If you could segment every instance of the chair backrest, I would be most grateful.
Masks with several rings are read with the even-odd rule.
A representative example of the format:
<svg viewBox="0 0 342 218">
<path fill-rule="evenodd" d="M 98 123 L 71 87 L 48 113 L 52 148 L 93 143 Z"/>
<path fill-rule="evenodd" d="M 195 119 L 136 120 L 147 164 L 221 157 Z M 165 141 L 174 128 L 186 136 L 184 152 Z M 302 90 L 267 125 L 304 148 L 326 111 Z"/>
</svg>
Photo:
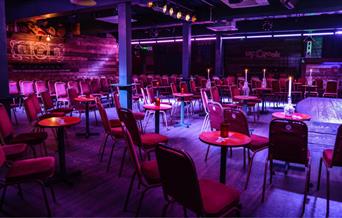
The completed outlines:
<svg viewBox="0 0 342 218">
<path fill-rule="evenodd" d="M 190 82 L 190 90 L 192 93 L 196 93 L 197 89 L 196 91 L 196 84 L 195 80 L 191 79 Z"/>
<path fill-rule="evenodd" d="M 269 159 L 272 159 L 302 164 L 307 164 L 308 160 L 308 130 L 307 126 L 304 122 L 279 119 L 276 119 L 271 121 L 269 133 Z"/>
<path fill-rule="evenodd" d="M 189 93 L 188 86 L 186 82 L 182 81 L 180 83 L 180 89 L 181 91 L 183 87 L 184 93 Z"/>
<path fill-rule="evenodd" d="M 68 81 L 67 85 L 69 89 L 72 88 L 76 90 L 77 94 L 79 94 L 80 93 L 79 84 L 77 81 Z"/>
<path fill-rule="evenodd" d="M 66 84 L 63 82 L 55 82 L 55 87 L 56 97 L 58 98 L 63 97 L 67 97 L 68 93 L 67 94 Z"/>
<path fill-rule="evenodd" d="M 272 80 L 272 87 L 271 85 L 272 89 L 272 92 L 280 92 L 281 91 L 280 88 L 280 84 L 279 80 Z"/>
<path fill-rule="evenodd" d="M 45 81 L 39 80 L 40 81 L 35 81 L 34 85 L 35 83 L 35 86 L 36 94 L 39 95 L 43 92 L 47 91 L 48 89 L 47 85 Z"/>
<path fill-rule="evenodd" d="M 106 111 L 102 104 L 100 99 L 98 98 L 97 97 L 95 101 L 97 106 L 97 107 L 100 114 L 102 123 L 105 131 L 108 135 L 109 134 L 111 133 L 111 129 L 110 122 L 108 118 L 107 112 Z"/>
<path fill-rule="evenodd" d="M 9 94 L 12 95 L 16 95 L 20 94 L 17 82 L 15 81 L 9 81 Z"/>
<path fill-rule="evenodd" d="M 106 77 L 102 77 L 100 78 L 101 90 L 104 92 L 108 92 L 110 88 L 108 80 Z"/>
<path fill-rule="evenodd" d="M 223 113 L 223 108 L 220 103 L 216 102 L 209 102 L 208 105 L 209 118 L 210 122 L 211 129 L 220 130 L 221 125 L 224 120 Z"/>
<path fill-rule="evenodd" d="M 152 87 L 148 87 L 146 88 L 147 94 L 147 99 L 148 103 L 152 104 L 153 103 L 155 102 L 155 96 L 154 89 Z"/>
<path fill-rule="evenodd" d="M 140 134 L 138 126 L 135 118 L 131 110 L 125 108 L 121 108 L 119 109 L 118 110 L 118 114 L 120 121 L 124 123 L 125 127 L 129 130 L 130 133 L 134 144 L 141 148 L 142 144 L 142 143 Z"/>
<path fill-rule="evenodd" d="M 156 155 L 164 196 L 169 199 L 169 197 L 182 205 L 186 208 L 198 214 L 203 214 L 203 204 L 196 169 L 194 163 L 192 159 L 186 152 L 160 145 L 156 149 Z"/>
<path fill-rule="evenodd" d="M 79 82 L 80 84 L 80 90 L 82 95 L 90 95 L 91 93 L 91 89 L 89 84 L 88 81 L 81 81 Z"/>
<path fill-rule="evenodd" d="M 170 85 L 172 94 L 179 92 L 177 90 L 177 88 L 175 84 L 176 83 L 171 83 Z"/>
<path fill-rule="evenodd" d="M 232 108 L 226 108 L 224 111 L 224 121 L 227 123 L 229 123 L 229 131 L 237 132 L 250 136 L 249 128 L 247 119 L 245 114 L 241 110 Z"/>
<path fill-rule="evenodd" d="M 74 99 L 78 97 L 77 91 L 76 90 L 72 88 L 68 88 L 67 93 L 68 91 L 69 100 L 71 105 L 75 105 L 79 103 L 74 100 Z"/>
<path fill-rule="evenodd" d="M 335 143 L 333 157 L 333 165 L 338 166 L 342 166 L 342 125 L 340 125 L 337 131 L 337 133 Z"/>
<path fill-rule="evenodd" d="M 337 85 L 337 81 L 333 80 L 328 80 L 326 86 L 326 88 L 325 92 L 328 93 L 337 93 L 338 86 Z"/>
<path fill-rule="evenodd" d="M 48 87 L 50 95 L 52 95 L 56 94 L 55 89 L 55 84 L 54 86 L 55 82 L 56 81 L 48 80 Z"/>
<path fill-rule="evenodd" d="M 18 84 L 20 85 L 20 90 L 22 95 L 27 96 L 33 93 L 34 93 L 34 85 L 33 81 L 22 81 Z"/>
<path fill-rule="evenodd" d="M 30 97 L 28 98 L 32 98 L 33 103 L 37 114 L 38 114 L 42 113 L 42 109 L 38 98 L 36 94 L 32 94 L 28 96 Z"/>
<path fill-rule="evenodd" d="M 50 95 L 48 91 L 43 92 L 41 93 L 41 97 L 44 107 L 45 111 L 49 110 L 53 108 L 54 108 L 54 104 Z"/>
<path fill-rule="evenodd" d="M 97 93 L 101 92 L 101 84 L 99 79 L 93 79 L 90 84 L 91 85 L 91 89 L 92 93 Z"/>
<path fill-rule="evenodd" d="M 230 87 L 231 97 L 233 101 L 236 101 L 235 96 L 242 94 L 240 93 L 240 89 L 236 86 L 232 86 Z"/>
<path fill-rule="evenodd" d="M 211 99 L 215 102 L 221 102 L 220 94 L 218 89 L 217 86 L 212 86 L 210 89 Z"/>
<path fill-rule="evenodd" d="M 143 100 L 143 104 L 148 104 L 147 98 L 146 94 L 147 96 L 145 88 L 141 87 L 141 92 Z"/>
<path fill-rule="evenodd" d="M 206 89 L 203 88 L 200 90 L 201 96 L 203 107 L 206 113 L 208 113 L 208 104 L 209 100 L 206 92 Z"/>
<path fill-rule="evenodd" d="M 0 126 L 0 131 L 1 143 L 4 144 L 6 143 L 8 138 L 10 138 L 13 134 L 13 127 L 8 113 L 5 106 L 4 105 L 0 103 L 0 115 L 1 119 Z"/>
<path fill-rule="evenodd" d="M 29 122 L 32 123 L 34 121 L 38 120 L 38 115 L 34 100 L 33 95 L 31 95 L 26 98 L 25 98 L 23 103 L 26 114 Z"/>
<path fill-rule="evenodd" d="M 324 86 L 323 83 L 323 79 L 319 78 L 317 78 L 316 80 L 315 78 L 315 82 L 317 86 L 318 91 L 319 90 L 323 90 Z"/>
</svg>

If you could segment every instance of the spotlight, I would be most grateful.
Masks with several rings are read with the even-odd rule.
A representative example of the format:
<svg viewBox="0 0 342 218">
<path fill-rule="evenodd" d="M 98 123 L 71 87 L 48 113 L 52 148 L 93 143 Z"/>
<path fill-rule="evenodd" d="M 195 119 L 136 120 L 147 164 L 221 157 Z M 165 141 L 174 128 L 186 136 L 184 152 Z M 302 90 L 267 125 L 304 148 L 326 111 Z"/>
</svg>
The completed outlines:
<svg viewBox="0 0 342 218">
<path fill-rule="evenodd" d="M 163 13 L 166 13 L 167 11 L 167 5 L 164 5 L 163 8 Z"/>
<path fill-rule="evenodd" d="M 148 1 L 147 4 L 148 7 L 151 8 L 155 5 L 154 4 L 153 1 Z"/>
<path fill-rule="evenodd" d="M 169 10 L 169 14 L 172 16 L 174 12 L 173 8 L 171 7 Z"/>
<path fill-rule="evenodd" d="M 192 22 L 196 22 L 197 20 L 198 19 L 194 16 L 192 16 L 191 20 Z"/>
<path fill-rule="evenodd" d="M 52 36 L 48 35 L 47 34 L 46 41 L 50 42 L 51 41 L 51 37 Z"/>
<path fill-rule="evenodd" d="M 191 17 L 190 16 L 188 13 L 185 17 L 185 20 L 188 21 L 189 21 Z"/>
<path fill-rule="evenodd" d="M 180 19 L 182 17 L 182 13 L 179 11 L 176 15 L 177 19 Z"/>
</svg>

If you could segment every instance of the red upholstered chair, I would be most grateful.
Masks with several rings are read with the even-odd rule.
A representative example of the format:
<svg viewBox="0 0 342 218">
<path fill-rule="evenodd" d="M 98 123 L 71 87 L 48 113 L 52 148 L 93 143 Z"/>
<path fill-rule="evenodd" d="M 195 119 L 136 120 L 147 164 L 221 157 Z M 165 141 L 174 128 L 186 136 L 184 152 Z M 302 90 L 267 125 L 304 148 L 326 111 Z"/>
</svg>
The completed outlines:
<svg viewBox="0 0 342 218">
<path fill-rule="evenodd" d="M 220 103 L 222 106 L 222 107 L 226 108 L 231 107 L 236 107 L 236 104 L 223 103 L 221 98 L 219 90 L 217 86 L 213 86 L 210 88 L 210 92 L 212 100 L 212 101 Z"/>
<path fill-rule="evenodd" d="M 323 79 L 319 78 L 318 78 L 314 80 L 316 81 L 315 82 L 317 86 L 317 91 L 319 96 L 323 96 L 322 95 L 324 91 L 324 86 Z"/>
<path fill-rule="evenodd" d="M 9 186 L 19 186 L 24 183 L 38 183 L 41 187 L 48 215 L 51 216 L 51 212 L 45 187 L 47 184 L 46 182 L 54 175 L 55 169 L 55 161 L 54 157 L 42 157 L 40 158 L 35 158 L 31 159 L 19 160 L 11 162 L 7 171 L 0 185 L 3 190 L 0 206 L 1 207 L 4 202 L 7 188 Z M 6 161 L 6 156 L 4 150 L 2 146 L 0 146 L 0 167 L 5 167 Z M 51 185 L 50 188 L 53 200 L 56 202 L 54 191 Z"/>
<path fill-rule="evenodd" d="M 35 84 L 35 91 L 38 96 L 40 96 L 42 92 L 46 92 L 48 89 L 46 82 L 41 80 L 37 80 L 39 81 L 35 81 L 34 86 Z"/>
<path fill-rule="evenodd" d="M 169 138 L 165 136 L 160 134 L 154 133 L 147 133 L 141 134 L 138 127 L 135 117 L 131 110 L 123 108 L 118 109 L 118 114 L 121 122 L 123 122 L 133 138 L 133 143 L 139 147 L 139 153 L 142 160 L 143 156 L 142 152 L 146 153 L 148 158 L 150 158 L 150 153 L 154 151 L 155 151 L 156 146 L 162 143 L 167 143 Z"/>
<path fill-rule="evenodd" d="M 333 80 L 328 80 L 326 86 L 326 88 L 323 94 L 323 97 L 332 97 L 337 98 L 338 96 L 338 85 L 337 81 Z"/>
<path fill-rule="evenodd" d="M 57 107 L 59 107 L 61 105 L 66 106 L 66 104 L 69 104 L 68 92 L 67 91 L 66 84 L 63 82 L 55 82 L 55 88 L 57 103 Z"/>
<path fill-rule="evenodd" d="M 326 178 L 326 196 L 327 200 L 326 207 L 326 216 L 328 217 L 329 213 L 329 209 L 330 191 L 330 171 L 334 166 L 338 167 L 342 167 L 342 125 L 340 125 L 337 131 L 337 132 L 334 149 L 325 149 L 321 158 L 320 159 L 320 165 L 319 169 L 318 178 L 317 190 L 319 190 L 320 186 L 320 182 L 322 166 L 322 163 L 324 163 L 326 170 L 327 175 Z"/>
<path fill-rule="evenodd" d="M 16 81 L 9 81 L 9 93 L 12 99 L 11 108 L 11 113 L 12 113 L 15 120 L 15 123 L 18 124 L 18 120 L 16 114 L 16 109 L 19 107 L 21 107 L 22 101 L 22 96 L 21 98 L 20 93 L 18 85 Z"/>
<path fill-rule="evenodd" d="M 79 83 L 76 81 L 70 81 L 66 83 L 68 84 L 67 85 L 68 89 L 72 89 L 71 88 L 75 90 L 78 96 L 80 93 Z"/>
<path fill-rule="evenodd" d="M 34 93 L 34 85 L 33 81 L 20 81 L 19 83 L 21 95 L 26 96 L 27 96 Z"/>
<path fill-rule="evenodd" d="M 304 122 L 279 119 L 275 119 L 271 121 L 269 135 L 269 152 L 265 167 L 262 197 L 263 202 L 265 193 L 267 172 L 268 166 L 268 162 L 270 162 L 270 183 L 272 183 L 273 171 L 273 160 L 283 161 L 289 163 L 301 164 L 305 166 L 306 176 L 305 186 L 304 191 L 304 196 L 301 217 L 304 213 L 306 200 L 308 193 L 309 189 L 311 166 L 311 160 L 310 153 L 308 149 L 308 130 L 307 126 Z"/>
<path fill-rule="evenodd" d="M 91 88 L 88 82 L 86 81 L 81 81 L 79 82 L 80 84 L 80 90 L 82 95 L 90 95 L 91 93 Z"/>
<path fill-rule="evenodd" d="M 209 119 L 208 104 L 209 100 L 206 92 L 206 89 L 201 89 L 200 92 L 201 94 L 202 104 L 205 114 L 204 120 L 202 124 L 201 131 L 201 132 L 206 130 L 209 129 Z"/>
<path fill-rule="evenodd" d="M 138 207 L 136 212 L 136 216 L 138 216 L 140 211 L 141 206 L 146 192 L 153 188 L 160 187 L 160 180 L 158 166 L 156 160 L 143 160 L 139 159 L 136 151 L 136 147 L 138 146 L 135 142 L 134 137 L 125 125 L 123 124 L 124 131 L 127 143 L 127 146 L 131 160 L 133 163 L 134 168 L 134 172 L 131 178 L 127 195 L 125 201 L 124 206 L 124 210 L 127 211 L 128 204 L 134 183 L 136 176 L 138 180 L 139 188 L 141 185 L 144 189 L 141 194 L 138 204 Z"/>
<path fill-rule="evenodd" d="M 55 81 L 51 80 L 48 80 L 48 88 L 50 96 L 52 96 L 54 98 L 56 96 L 55 85 Z"/>
<path fill-rule="evenodd" d="M 4 144 L 13 144 L 24 143 L 29 145 L 33 152 L 33 155 L 36 156 L 36 153 L 35 146 L 43 144 L 47 137 L 47 133 L 45 132 L 35 132 L 23 133 L 16 135 L 14 135 L 14 131 L 9 117 L 8 114 L 4 105 L 0 104 L 0 115 L 1 119 L 0 126 L 0 135 L 1 143 Z"/>
<path fill-rule="evenodd" d="M 109 136 L 112 139 L 113 143 L 111 150 L 111 151 L 107 166 L 107 172 L 109 171 L 113 154 L 114 148 L 118 139 L 122 139 L 124 136 L 122 127 L 120 121 L 117 125 L 113 126 L 108 118 L 107 113 L 100 100 L 101 99 L 96 98 L 96 104 L 99 111 L 103 126 L 105 134 L 105 139 L 104 143 L 100 146 L 99 152 L 100 156 L 100 161 L 102 161 L 105 150 Z"/>
<path fill-rule="evenodd" d="M 52 98 L 49 93 L 49 92 L 46 91 L 41 93 L 41 97 L 45 112 L 48 113 L 53 113 L 57 112 L 57 113 L 61 112 L 65 114 L 69 114 L 69 112 L 72 116 L 72 111 L 74 110 L 70 107 L 55 108 Z"/>
<path fill-rule="evenodd" d="M 7 160 L 11 161 L 23 158 L 24 155 L 26 154 L 28 146 L 24 143 L 19 143 L 17 144 L 10 144 L 0 145 L 1 146 L 3 151 L 5 155 Z"/>
<path fill-rule="evenodd" d="M 105 93 L 109 93 L 110 91 L 110 85 L 108 79 L 105 77 L 101 77 L 100 80 L 101 87 L 101 91 Z"/>
<path fill-rule="evenodd" d="M 183 206 L 185 216 L 187 216 L 186 211 L 187 209 L 193 212 L 198 216 L 209 217 L 222 217 L 230 215 L 239 216 L 240 208 L 240 193 L 236 188 L 222 184 L 212 180 L 206 179 L 198 179 L 196 168 L 192 159 L 186 152 L 174 149 L 164 146 L 158 146 L 156 150 L 157 159 L 161 182 L 165 199 L 167 202 L 163 210 L 163 215 L 165 215 L 170 204 L 174 202 L 177 202 Z"/>
<path fill-rule="evenodd" d="M 250 132 L 247 119 L 244 113 L 241 110 L 229 108 L 225 110 L 224 111 L 224 120 L 225 122 L 230 124 L 229 129 L 229 131 L 239 132 L 248 136 L 252 139 L 251 140 L 250 144 L 246 145 L 244 149 L 244 168 L 246 165 L 246 150 L 247 148 L 248 160 L 248 172 L 245 185 L 244 188 L 247 189 L 251 172 L 253 161 L 256 154 L 261 151 L 269 147 L 268 146 L 269 141 L 267 137 L 259 136 L 261 135 L 251 134 Z M 250 152 L 252 152 L 252 156 L 251 157 Z"/>
</svg>

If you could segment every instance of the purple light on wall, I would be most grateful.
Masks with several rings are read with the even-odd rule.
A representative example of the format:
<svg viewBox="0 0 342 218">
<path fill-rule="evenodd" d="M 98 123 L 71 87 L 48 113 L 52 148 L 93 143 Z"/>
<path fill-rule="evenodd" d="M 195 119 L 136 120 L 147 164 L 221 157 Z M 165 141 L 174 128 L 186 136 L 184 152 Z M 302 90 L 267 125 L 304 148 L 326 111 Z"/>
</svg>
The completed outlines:
<svg viewBox="0 0 342 218">
<path fill-rule="evenodd" d="M 321 36 L 330 35 L 334 35 L 334 32 L 321 32 L 319 33 L 304 33 L 303 36 Z"/>
<path fill-rule="evenodd" d="M 223 40 L 228 39 L 228 40 L 231 39 L 244 39 L 247 37 L 243 36 L 232 36 L 230 37 L 222 37 Z"/>
<path fill-rule="evenodd" d="M 342 30 L 338 31 L 336 31 L 335 34 L 338 35 L 342 35 Z"/>
<path fill-rule="evenodd" d="M 204 37 L 202 38 L 196 38 L 195 41 L 207 41 L 216 40 L 216 38 L 214 37 Z"/>
<path fill-rule="evenodd" d="M 157 43 L 168 43 L 175 42 L 175 40 L 171 39 L 169 40 L 157 40 Z"/>
<path fill-rule="evenodd" d="M 140 44 L 154 44 L 157 42 L 154 40 L 150 40 L 152 41 L 140 41 Z"/>
<path fill-rule="evenodd" d="M 303 35 L 299 33 L 297 34 L 282 34 L 274 35 L 272 36 L 278 38 L 285 37 L 299 37 Z"/>
<path fill-rule="evenodd" d="M 253 39 L 258 38 L 270 38 L 273 36 L 271 35 L 254 35 L 252 36 L 248 36 L 246 37 L 252 39 L 255 38 Z"/>
<path fill-rule="evenodd" d="M 139 41 L 134 41 L 136 42 L 131 42 L 132 45 L 136 45 L 139 44 Z"/>
</svg>

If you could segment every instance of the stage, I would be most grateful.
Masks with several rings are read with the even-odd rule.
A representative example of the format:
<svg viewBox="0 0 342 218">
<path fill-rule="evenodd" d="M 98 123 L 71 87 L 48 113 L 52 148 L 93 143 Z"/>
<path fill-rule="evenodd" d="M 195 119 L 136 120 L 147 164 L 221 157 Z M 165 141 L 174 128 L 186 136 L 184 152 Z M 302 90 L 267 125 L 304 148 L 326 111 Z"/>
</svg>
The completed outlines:
<svg viewBox="0 0 342 218">
<path fill-rule="evenodd" d="M 328 148 L 333 146 L 335 141 L 336 133 L 338 127 L 342 122 L 342 99 L 330 98 L 326 98 L 310 97 L 298 102 L 295 109 L 299 112 L 308 114 L 312 116 L 311 121 L 307 122 L 309 130 L 309 143 L 318 145 L 319 147 Z"/>
</svg>

